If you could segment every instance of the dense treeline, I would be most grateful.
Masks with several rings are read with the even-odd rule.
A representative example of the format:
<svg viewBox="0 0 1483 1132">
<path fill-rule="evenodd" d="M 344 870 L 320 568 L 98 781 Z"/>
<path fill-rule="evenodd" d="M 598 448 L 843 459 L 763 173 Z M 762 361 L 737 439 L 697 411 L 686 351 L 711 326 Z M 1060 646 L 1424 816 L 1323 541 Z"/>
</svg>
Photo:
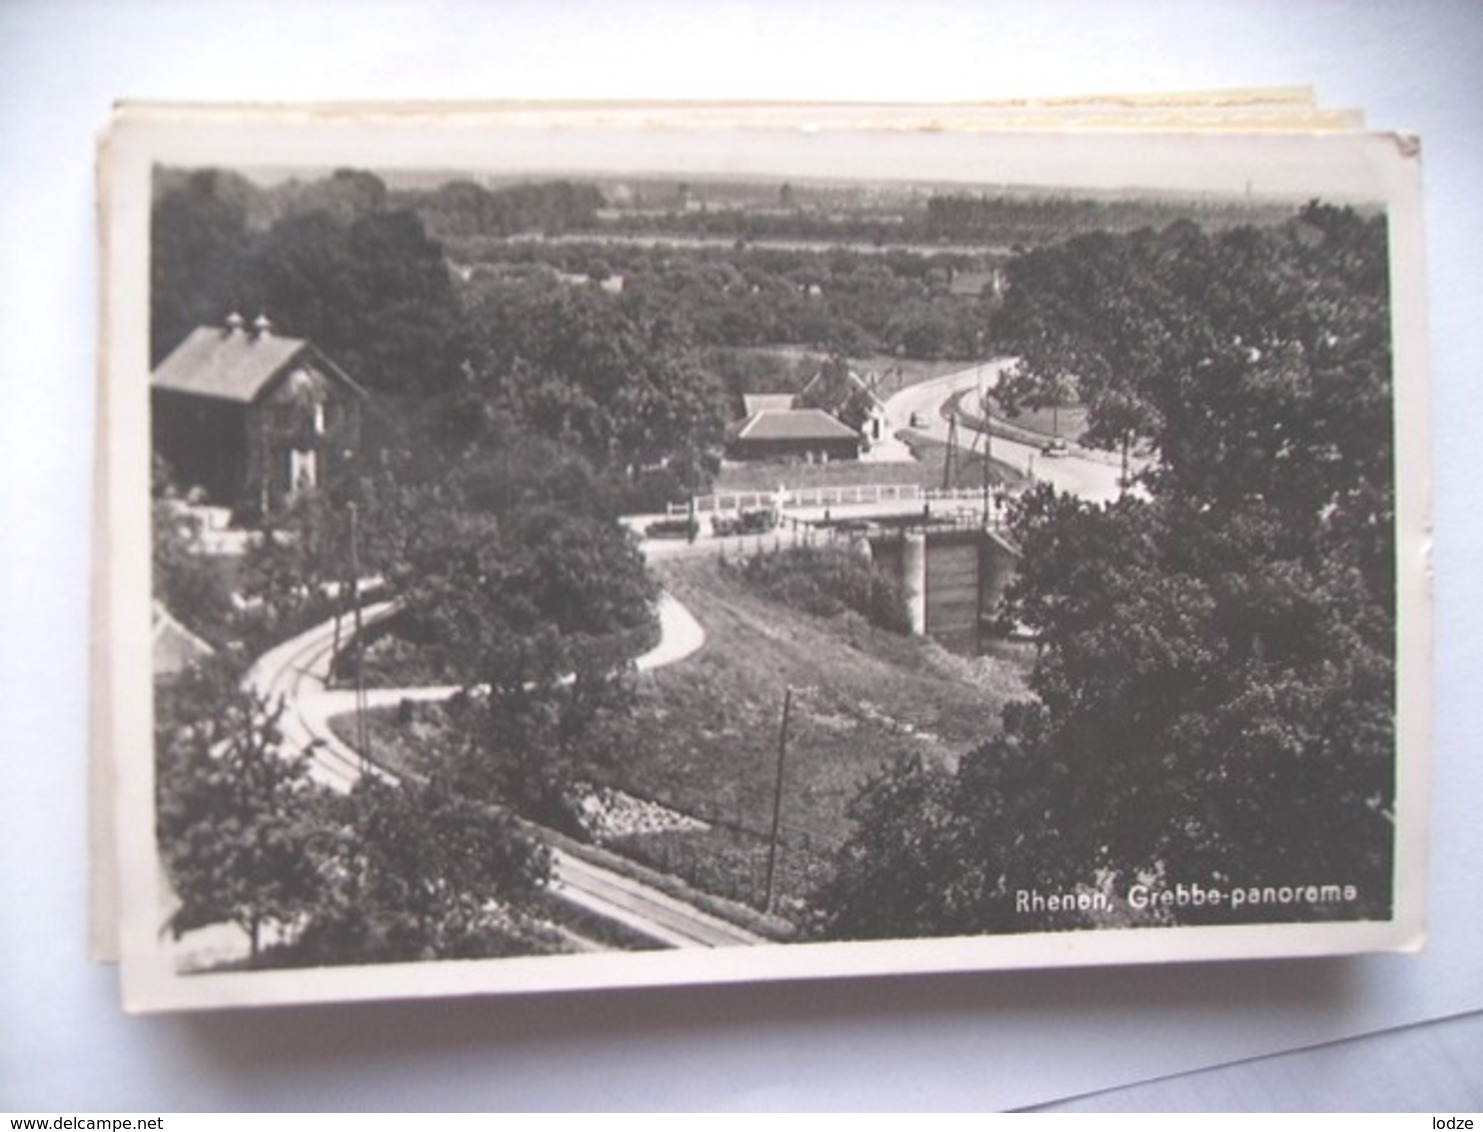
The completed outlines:
<svg viewBox="0 0 1483 1132">
<path fill-rule="evenodd" d="M 252 186 L 235 175 L 208 170 L 168 179 L 154 206 L 152 233 L 152 352 L 159 360 L 197 325 L 219 324 L 231 310 L 269 316 L 277 333 L 310 339 L 361 384 L 388 397 L 396 410 L 374 414 L 375 422 L 411 424 L 402 443 L 426 450 L 477 443 L 495 418 L 574 447 L 596 467 L 637 479 L 645 470 L 675 463 L 674 484 L 697 483 L 719 438 L 726 398 L 699 363 L 690 325 L 658 296 L 624 295 L 555 285 L 552 280 L 485 280 L 463 285 L 417 214 L 393 204 L 370 175 L 342 171 L 318 187 L 294 184 L 293 208 L 261 228 L 253 219 Z M 529 211 L 535 198 L 557 209 L 570 194 L 554 189 L 546 194 L 508 192 Z"/>
<path fill-rule="evenodd" d="M 384 194 L 363 188 L 366 174 L 337 174 L 329 184 L 336 193 L 300 193 L 310 203 L 259 229 L 248 223 L 252 205 L 242 198 L 240 178 L 210 170 L 192 173 L 182 184 L 159 195 L 153 207 L 151 231 L 151 352 L 157 362 L 198 325 L 220 325 L 229 312 L 267 315 L 280 333 L 311 339 L 359 381 L 372 388 L 424 391 L 445 387 L 457 372 L 457 298 L 439 245 L 428 238 L 418 217 L 405 210 L 383 208 Z"/>
<path fill-rule="evenodd" d="M 972 357 L 983 344 L 985 327 L 995 301 L 989 277 L 976 257 L 897 250 L 873 254 L 841 247 L 824 251 L 774 247 L 686 247 L 615 242 L 466 241 L 456 246 L 476 276 L 534 281 L 543 277 L 539 269 L 601 281 L 621 277 L 621 290 L 663 306 L 688 325 L 697 344 L 714 347 L 752 347 L 790 344 L 849 355 L 886 353 L 924 359 Z M 956 293 L 953 282 L 966 272 L 976 280 L 978 293 Z"/>
<path fill-rule="evenodd" d="M 851 243 L 889 247 L 944 245 L 959 249 L 967 247 L 1000 256 L 1095 231 L 1126 232 L 1187 220 L 1208 228 L 1279 223 L 1292 212 L 1290 204 L 1268 201 L 1180 197 L 1107 198 L 1008 191 L 994 195 L 957 192 L 903 193 L 888 202 L 870 201 L 784 185 L 776 207 L 758 207 L 758 202 L 734 203 L 739 187 L 724 185 L 709 189 L 699 187 L 683 201 L 663 200 L 661 208 L 611 209 L 588 225 L 592 231 L 655 236 L 728 237 L 745 241 L 792 240 L 822 244 Z M 707 192 L 718 198 L 707 202 Z"/>
<path fill-rule="evenodd" d="M 1036 698 L 1006 710 L 1002 728 L 948 775 L 911 763 L 876 783 L 858 803 L 859 830 L 825 899 L 833 935 L 858 936 L 1030 930 L 1086 924 L 1385 917 L 1390 911 L 1394 789 L 1394 509 L 1385 220 L 1313 204 L 1282 228 L 1206 233 L 1192 226 L 1081 238 L 1017 261 L 999 331 L 1023 356 L 1017 391 L 1028 399 L 1075 385 L 1089 406 L 1089 434 L 1111 447 L 1134 433 L 1159 453 L 1142 492 L 1105 507 L 1038 490 L 1018 505 L 1013 529 L 1023 554 L 1009 613 L 1037 634 L 1041 649 L 1031 682 Z M 1144 912 L 1121 903 L 1132 885 L 1218 888 L 1353 885 L 1354 898 L 1324 906 L 1279 901 L 1234 912 L 1227 903 Z M 1113 913 L 1025 911 L 1018 891 L 1104 893 Z"/>
<path fill-rule="evenodd" d="M 593 185 L 561 181 L 514 185 L 492 190 L 468 181 L 453 181 L 430 191 L 402 191 L 392 194 L 395 201 L 419 214 L 431 235 L 438 238 L 480 236 L 502 237 L 521 233 L 561 234 L 567 231 L 592 227 L 604 202 L 601 192 Z"/>
<path fill-rule="evenodd" d="M 727 420 L 748 387 L 744 369 L 731 368 L 723 382 L 707 367 L 716 350 L 797 345 L 825 355 L 891 354 L 916 358 L 970 357 L 982 349 L 993 294 L 954 294 L 954 280 L 983 263 L 963 256 L 757 248 L 697 248 L 493 239 L 489 233 L 577 225 L 601 203 L 593 188 L 560 182 L 486 190 L 465 181 L 429 191 L 392 193 L 372 174 L 343 169 L 322 180 L 262 188 L 229 171 L 161 172 L 152 225 L 152 351 L 157 361 L 197 325 L 219 323 L 229 311 L 268 315 L 279 333 L 311 339 L 364 386 L 397 399 L 397 418 L 449 427 L 408 443 L 476 445 L 485 422 L 496 416 L 577 448 L 594 465 L 635 481 L 668 469 L 639 502 L 704 487 Z M 455 242 L 454 256 L 428 231 L 431 224 Z"/>
<path fill-rule="evenodd" d="M 1127 233 L 1142 229 L 1157 229 L 1176 222 L 1197 223 L 1205 230 L 1283 222 L 1292 212 L 1286 203 L 1189 198 L 1079 198 L 1068 194 L 1020 196 L 957 193 L 935 195 L 928 200 L 921 233 L 927 240 L 947 240 L 970 243 L 987 242 L 1013 247 L 1018 252 L 1094 232 Z"/>
</svg>

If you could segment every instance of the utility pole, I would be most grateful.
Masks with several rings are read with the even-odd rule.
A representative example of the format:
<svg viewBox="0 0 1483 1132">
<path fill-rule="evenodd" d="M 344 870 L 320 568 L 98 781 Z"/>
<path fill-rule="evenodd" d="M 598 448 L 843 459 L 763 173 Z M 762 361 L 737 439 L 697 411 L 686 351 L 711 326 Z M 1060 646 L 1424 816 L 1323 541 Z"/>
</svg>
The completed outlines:
<svg viewBox="0 0 1483 1132">
<path fill-rule="evenodd" d="M 957 413 L 950 413 L 948 417 L 948 428 L 947 449 L 945 457 L 942 489 L 945 493 L 952 486 L 954 462 L 958 442 Z"/>
<path fill-rule="evenodd" d="M 986 527 L 990 520 L 990 482 L 991 436 L 988 398 L 983 386 L 982 363 L 982 336 L 981 331 L 977 336 L 976 386 L 982 420 L 982 431 L 985 441 L 985 448 L 982 467 L 982 498 L 983 522 Z"/>
<path fill-rule="evenodd" d="M 341 574 L 340 583 L 334 597 L 334 619 L 330 668 L 327 674 L 327 686 L 333 686 L 338 681 L 338 664 L 341 648 L 341 634 L 342 620 L 349 589 L 346 578 Z"/>
<path fill-rule="evenodd" d="M 982 485 L 983 499 L 983 521 L 985 526 L 990 525 L 992 518 L 991 493 L 992 441 L 992 426 L 991 393 L 985 388 L 983 378 L 983 356 L 984 332 L 980 329 L 975 336 L 977 367 L 977 387 L 983 422 L 984 447 Z"/>
<path fill-rule="evenodd" d="M 791 701 L 791 687 L 785 687 L 785 696 L 778 741 L 778 757 L 766 879 L 764 910 L 771 913 L 773 907 L 775 874 L 780 826 L 780 818 L 787 739 Z"/>
<path fill-rule="evenodd" d="M 355 645 L 355 702 L 357 749 L 362 765 L 361 769 L 364 774 L 370 753 L 369 735 L 366 714 L 367 703 L 364 676 L 364 646 L 362 614 L 359 585 L 360 573 L 358 558 L 358 507 L 353 501 L 349 506 L 349 515 L 351 590 L 353 605 L 353 630 Z"/>
<path fill-rule="evenodd" d="M 986 525 L 992 521 L 991 490 L 992 442 L 992 420 L 989 395 L 986 391 L 981 398 L 981 409 L 983 416 L 984 455 L 982 484 L 984 521 Z"/>
</svg>

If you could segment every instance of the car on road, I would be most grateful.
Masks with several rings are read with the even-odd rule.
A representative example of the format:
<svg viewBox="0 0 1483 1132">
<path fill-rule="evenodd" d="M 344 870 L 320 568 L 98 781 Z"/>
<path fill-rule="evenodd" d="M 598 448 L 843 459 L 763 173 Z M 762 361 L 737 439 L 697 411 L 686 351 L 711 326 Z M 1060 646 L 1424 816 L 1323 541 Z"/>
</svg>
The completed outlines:
<svg viewBox="0 0 1483 1132">
<path fill-rule="evenodd" d="M 734 515 L 716 515 L 711 518 L 712 533 L 718 537 L 727 537 L 767 533 L 778 525 L 778 514 L 771 509 L 758 509 L 748 511 L 740 511 Z"/>
<path fill-rule="evenodd" d="M 910 414 L 909 421 L 909 426 L 913 428 L 923 428 L 927 427 L 927 419 L 926 414 L 920 411 L 915 411 Z"/>
<path fill-rule="evenodd" d="M 661 519 L 650 523 L 645 527 L 645 537 L 653 539 L 684 538 L 693 543 L 699 531 L 699 524 L 696 519 L 685 517 Z"/>
<path fill-rule="evenodd" d="M 1069 453 L 1069 448 L 1065 440 L 1058 438 L 1053 438 L 1041 447 L 1041 454 L 1046 457 L 1053 458 L 1066 457 Z"/>
</svg>

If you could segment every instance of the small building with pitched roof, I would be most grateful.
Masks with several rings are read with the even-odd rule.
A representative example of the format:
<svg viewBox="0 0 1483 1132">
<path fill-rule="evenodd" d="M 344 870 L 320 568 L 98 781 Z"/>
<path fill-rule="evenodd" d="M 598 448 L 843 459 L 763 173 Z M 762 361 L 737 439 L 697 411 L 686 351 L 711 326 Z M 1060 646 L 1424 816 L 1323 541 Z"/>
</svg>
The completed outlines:
<svg viewBox="0 0 1483 1132">
<path fill-rule="evenodd" d="M 742 399 L 745 417 L 762 411 L 783 410 L 790 410 L 795 407 L 796 395 L 791 393 L 775 393 L 771 394 L 743 394 Z"/>
<path fill-rule="evenodd" d="M 212 503 L 251 513 L 266 514 L 284 505 L 298 491 L 318 485 L 359 448 L 365 391 L 308 340 L 276 335 L 267 319 L 260 317 L 249 326 L 235 313 L 222 327 L 198 327 L 157 366 L 151 377 L 152 436 L 156 452 L 165 460 L 181 489 L 202 491 Z"/>
<path fill-rule="evenodd" d="M 984 298 L 999 299 L 1003 292 L 1003 275 L 998 269 L 987 271 L 955 271 L 950 281 L 949 292 L 953 297 L 975 299 Z"/>
<path fill-rule="evenodd" d="M 746 461 L 777 460 L 803 460 L 815 462 L 859 459 L 861 443 L 861 434 L 828 413 L 816 408 L 795 408 L 791 409 L 762 409 L 752 413 L 737 428 L 726 452 L 731 459 Z"/>
</svg>

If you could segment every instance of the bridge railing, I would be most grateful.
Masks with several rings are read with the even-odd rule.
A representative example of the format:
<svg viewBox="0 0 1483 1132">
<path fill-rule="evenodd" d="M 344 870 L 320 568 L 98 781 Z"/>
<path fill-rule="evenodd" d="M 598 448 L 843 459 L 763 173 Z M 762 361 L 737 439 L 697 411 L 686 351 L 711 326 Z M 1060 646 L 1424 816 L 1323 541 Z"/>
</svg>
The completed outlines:
<svg viewBox="0 0 1483 1132">
<path fill-rule="evenodd" d="M 893 502 L 923 503 L 936 501 L 981 500 L 983 488 L 930 489 L 914 484 L 874 484 L 784 489 L 779 492 L 755 491 L 713 493 L 694 496 L 692 503 L 669 503 L 666 510 L 670 517 L 681 517 L 690 513 L 692 506 L 697 515 L 768 509 L 780 510 L 878 504 Z"/>
</svg>

